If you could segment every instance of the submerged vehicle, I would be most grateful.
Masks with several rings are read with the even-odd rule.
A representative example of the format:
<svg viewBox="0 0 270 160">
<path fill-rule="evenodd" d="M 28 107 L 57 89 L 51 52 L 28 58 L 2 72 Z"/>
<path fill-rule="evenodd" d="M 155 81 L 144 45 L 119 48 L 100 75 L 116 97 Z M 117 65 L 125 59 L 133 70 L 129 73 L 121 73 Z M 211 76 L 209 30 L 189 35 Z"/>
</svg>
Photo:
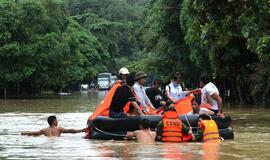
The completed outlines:
<svg viewBox="0 0 270 160">
<path fill-rule="evenodd" d="M 110 73 L 99 73 L 97 78 L 97 82 L 99 87 L 99 89 L 103 90 L 107 90 L 111 88 L 111 80 L 112 74 Z"/>
<path fill-rule="evenodd" d="M 117 76 L 111 76 L 111 86 L 112 86 L 116 83 L 117 79 Z"/>
<path fill-rule="evenodd" d="M 99 89 L 102 90 L 106 90 L 110 89 L 110 80 L 107 78 L 98 78 L 98 81 L 97 81 Z"/>
</svg>

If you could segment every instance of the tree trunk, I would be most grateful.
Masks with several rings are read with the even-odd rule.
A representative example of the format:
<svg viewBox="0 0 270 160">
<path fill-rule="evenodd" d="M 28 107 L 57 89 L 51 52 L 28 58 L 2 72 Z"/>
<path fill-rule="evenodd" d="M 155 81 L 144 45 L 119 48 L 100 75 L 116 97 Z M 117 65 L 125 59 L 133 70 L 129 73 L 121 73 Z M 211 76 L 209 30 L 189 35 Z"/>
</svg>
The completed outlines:
<svg viewBox="0 0 270 160">
<path fill-rule="evenodd" d="M 235 83 L 237 84 L 236 88 L 237 88 L 238 95 L 239 101 L 240 99 L 239 103 L 242 104 L 244 103 L 243 94 L 241 89 L 241 85 L 239 83 Z"/>
</svg>

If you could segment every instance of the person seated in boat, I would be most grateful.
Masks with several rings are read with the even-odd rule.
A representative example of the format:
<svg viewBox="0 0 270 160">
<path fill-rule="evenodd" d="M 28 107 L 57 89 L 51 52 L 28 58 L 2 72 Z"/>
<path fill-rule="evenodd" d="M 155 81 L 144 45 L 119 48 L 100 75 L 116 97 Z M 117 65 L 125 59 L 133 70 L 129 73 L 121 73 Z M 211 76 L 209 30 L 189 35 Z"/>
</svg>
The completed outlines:
<svg viewBox="0 0 270 160">
<path fill-rule="evenodd" d="M 148 119 L 145 118 L 140 121 L 140 130 L 137 130 L 133 132 L 128 132 L 126 137 L 129 139 L 132 139 L 134 136 L 138 142 L 141 143 L 145 143 L 143 144 L 150 143 L 155 143 L 156 136 L 156 132 L 150 130 L 150 123 L 149 119 Z"/>
<path fill-rule="evenodd" d="M 130 103 L 136 110 L 139 115 L 144 115 L 139 106 L 136 100 L 136 98 L 133 92 L 133 91 L 132 87 L 135 81 L 135 77 L 134 74 L 129 74 L 126 79 L 126 84 L 124 84 L 118 87 L 113 95 L 111 103 L 109 107 L 109 117 L 114 118 L 125 118 L 129 116 L 124 112 L 124 110 L 125 106 Z"/>
<path fill-rule="evenodd" d="M 134 91 L 136 94 L 138 101 L 144 112 L 148 114 L 149 112 L 148 106 L 149 107 L 153 110 L 156 111 L 156 108 L 153 107 L 153 105 L 150 100 L 146 94 L 144 89 L 143 88 L 144 83 L 145 85 L 147 74 L 142 71 L 138 71 L 135 76 L 135 81 L 136 81 L 134 85 L 133 84 Z"/>
<path fill-rule="evenodd" d="M 194 97 L 191 101 L 192 107 L 192 111 L 188 112 L 187 115 L 198 115 L 198 116 L 202 114 L 214 115 L 215 113 L 212 111 L 206 108 L 202 107 L 201 106 L 201 98 L 197 96 L 198 97 Z"/>
<path fill-rule="evenodd" d="M 220 96 L 218 88 L 211 82 L 209 77 L 205 75 L 203 76 L 201 76 L 200 81 L 201 93 L 201 104 L 207 104 L 207 103 L 211 105 L 211 108 L 210 108 L 215 114 L 220 116 L 220 117 L 224 118 L 224 115 L 222 113 L 222 98 Z"/>
<path fill-rule="evenodd" d="M 119 81 L 117 82 L 122 82 L 120 83 L 125 84 L 126 83 L 126 79 L 127 77 L 130 73 L 128 69 L 124 67 L 122 67 L 119 71 L 118 77 Z"/>
<path fill-rule="evenodd" d="M 157 109 L 166 105 L 166 101 L 164 100 L 164 96 L 160 90 L 161 89 L 159 89 L 162 84 L 162 80 L 158 79 L 156 79 L 156 81 L 155 79 L 151 88 L 147 88 L 145 91 L 151 102 L 156 109 L 157 107 Z"/>
<path fill-rule="evenodd" d="M 159 123 L 156 130 L 157 134 L 157 140 L 161 140 L 163 142 L 183 142 L 183 133 L 186 134 L 191 134 L 191 131 L 189 127 L 188 127 L 180 120 L 175 108 L 173 107 L 169 107 L 164 110 L 164 115 L 163 113 L 162 119 Z"/>
<path fill-rule="evenodd" d="M 176 103 L 183 98 L 191 94 L 192 93 L 198 92 L 200 89 L 193 90 L 187 91 L 183 91 L 183 90 L 180 84 L 181 82 L 181 74 L 178 72 L 177 71 L 174 75 L 173 79 L 170 84 L 168 84 L 165 88 L 165 92 L 168 99 L 174 103 Z"/>
<path fill-rule="evenodd" d="M 197 133 L 192 135 L 192 140 L 195 141 L 212 142 L 220 142 L 221 138 L 220 137 L 218 128 L 216 122 L 212 119 L 210 115 L 204 114 L 203 114 L 198 117 L 198 127 Z"/>
<path fill-rule="evenodd" d="M 45 135 L 43 136 L 52 137 L 58 137 L 63 133 L 74 133 L 85 132 L 86 128 L 82 129 L 67 129 L 60 127 L 58 127 L 58 122 L 56 116 L 49 116 L 47 119 L 47 121 L 49 125 L 49 127 L 42 129 L 38 131 L 25 131 L 21 132 L 21 135 L 36 136 Z"/>
</svg>

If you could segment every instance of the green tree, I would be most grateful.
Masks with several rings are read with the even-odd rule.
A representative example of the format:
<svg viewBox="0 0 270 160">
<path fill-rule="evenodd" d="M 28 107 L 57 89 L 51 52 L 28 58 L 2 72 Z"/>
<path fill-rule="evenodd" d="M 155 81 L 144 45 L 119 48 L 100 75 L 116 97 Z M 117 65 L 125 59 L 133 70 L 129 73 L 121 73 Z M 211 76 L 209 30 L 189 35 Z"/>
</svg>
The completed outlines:
<svg viewBox="0 0 270 160">
<path fill-rule="evenodd" d="M 141 15 L 144 10 L 146 2 L 142 1 L 130 1 L 129 3 L 125 0 L 68 0 L 67 3 L 71 17 L 75 20 L 81 25 L 96 36 L 101 43 L 105 50 L 111 57 L 107 64 L 110 72 L 114 72 L 124 65 L 128 64 L 130 60 L 134 58 L 133 54 L 141 50 L 142 44 L 138 38 L 140 35 L 140 29 L 143 25 L 142 24 L 142 19 Z M 129 60 L 127 61 L 121 61 L 123 60 Z"/>
<path fill-rule="evenodd" d="M 101 70 L 106 68 L 102 60 L 106 60 L 108 56 L 104 51 L 101 45 L 93 35 L 67 16 L 62 2 L 55 0 L 43 0 L 33 1 L 29 0 L 23 1 L 10 0 L 5 0 L 0 2 L 0 32 L 0 84 L 19 94 L 29 94 L 38 92 L 43 89 L 51 89 L 59 91 L 72 83 L 81 81 L 86 77 L 93 76 Z"/>
<path fill-rule="evenodd" d="M 257 1 L 223 1 L 221 2 L 213 0 L 209 1 L 197 0 L 184 0 L 182 7 L 180 18 L 182 23 L 182 27 L 186 33 L 185 40 L 190 47 L 191 55 L 198 64 L 204 66 L 202 60 L 208 59 L 211 67 L 210 73 L 220 81 L 224 88 L 230 89 L 234 92 L 234 97 L 241 102 L 251 103 L 254 101 L 262 101 L 266 95 L 269 95 L 269 49 L 265 46 L 269 43 L 268 39 L 269 35 L 269 2 L 261 0 Z"/>
<path fill-rule="evenodd" d="M 146 13 L 145 28 L 143 34 L 143 38 L 146 49 L 145 51 L 148 55 L 147 60 L 147 65 L 150 71 L 155 73 L 168 80 L 169 80 L 174 72 L 178 71 L 182 73 L 185 78 L 185 82 L 197 81 L 196 68 L 191 62 L 189 58 L 189 50 L 184 40 L 184 34 L 181 28 L 181 24 L 179 19 L 181 2 L 183 2 L 179 0 L 155 0 L 157 1 L 152 1 L 149 7 L 149 11 Z"/>
</svg>

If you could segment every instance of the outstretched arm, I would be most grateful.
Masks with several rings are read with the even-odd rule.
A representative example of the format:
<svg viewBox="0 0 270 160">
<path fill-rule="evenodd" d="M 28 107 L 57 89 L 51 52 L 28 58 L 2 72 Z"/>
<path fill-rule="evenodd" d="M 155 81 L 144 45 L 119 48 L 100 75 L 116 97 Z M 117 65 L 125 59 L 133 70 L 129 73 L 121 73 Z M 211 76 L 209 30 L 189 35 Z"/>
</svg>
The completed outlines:
<svg viewBox="0 0 270 160">
<path fill-rule="evenodd" d="M 60 132 L 61 130 L 61 133 L 74 133 L 72 134 L 76 133 L 85 132 L 85 129 L 87 128 L 81 129 L 69 129 L 61 128 Z"/>
<path fill-rule="evenodd" d="M 187 91 L 186 93 L 187 95 L 194 94 L 200 94 L 201 93 L 201 89 L 199 88 L 196 89 Z"/>
<path fill-rule="evenodd" d="M 126 137 L 128 139 L 133 139 L 136 135 L 136 133 L 134 132 L 127 132 Z"/>
<path fill-rule="evenodd" d="M 44 131 L 42 130 L 38 131 L 33 131 L 35 132 L 25 131 L 21 132 L 21 135 L 34 136 L 39 136 L 44 134 Z"/>
</svg>

